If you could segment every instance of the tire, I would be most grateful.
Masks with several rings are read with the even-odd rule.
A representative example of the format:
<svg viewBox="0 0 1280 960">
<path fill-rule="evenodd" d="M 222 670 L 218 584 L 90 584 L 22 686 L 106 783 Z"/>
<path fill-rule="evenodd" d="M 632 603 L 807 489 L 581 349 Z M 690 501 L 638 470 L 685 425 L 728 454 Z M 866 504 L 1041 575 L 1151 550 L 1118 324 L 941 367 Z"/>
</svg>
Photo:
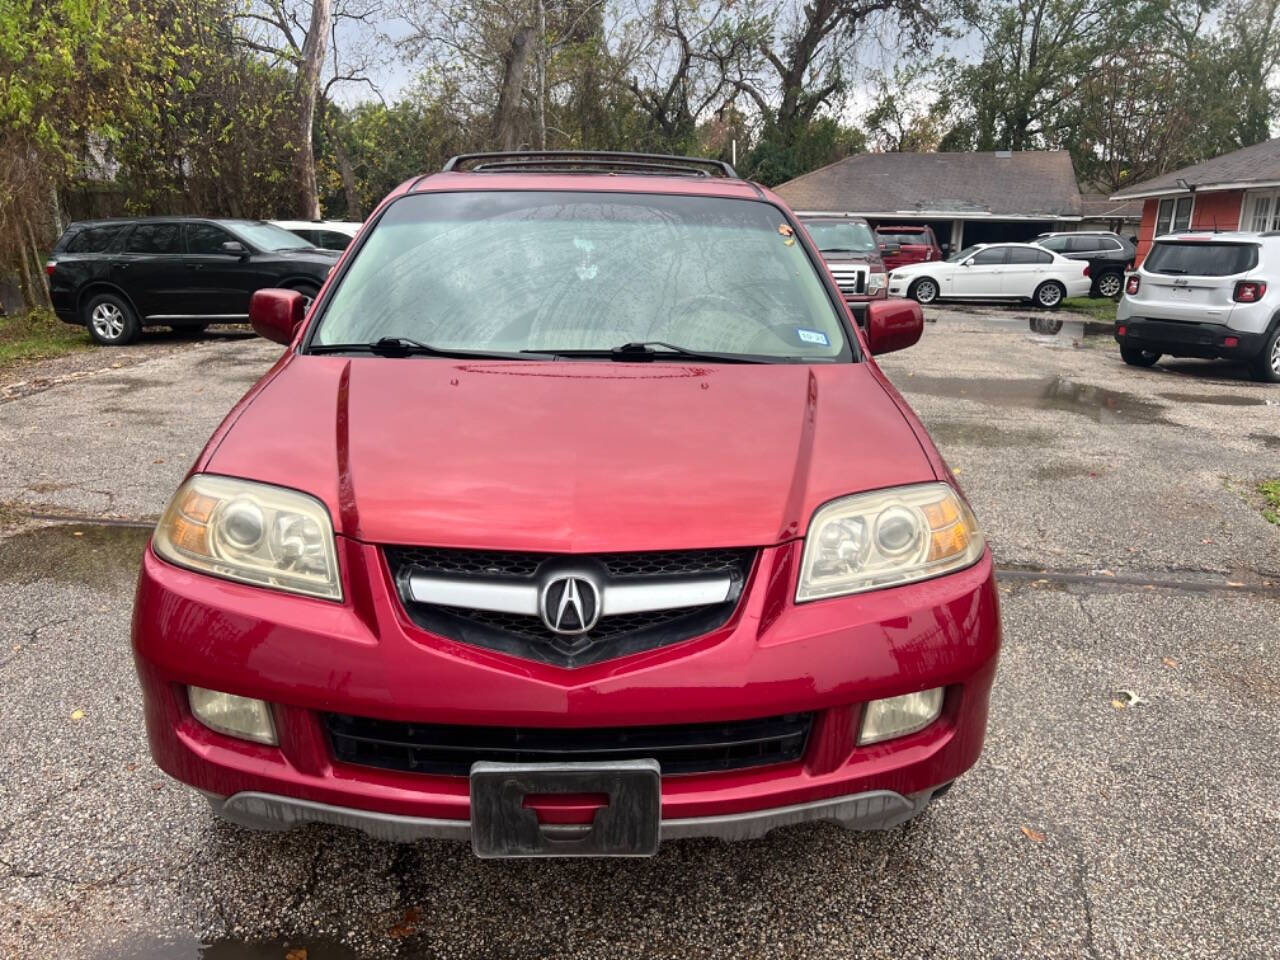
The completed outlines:
<svg viewBox="0 0 1280 960">
<path fill-rule="evenodd" d="M 1263 349 L 1250 365 L 1250 374 L 1255 381 L 1267 383 L 1280 383 L 1280 324 L 1277 324 L 1268 337 Z"/>
<path fill-rule="evenodd" d="M 938 298 L 938 289 L 937 282 L 929 277 L 922 277 L 912 282 L 908 289 L 908 297 L 921 304 L 933 304 Z"/>
<path fill-rule="evenodd" d="M 1114 272 L 1108 272 L 1101 275 L 1097 281 L 1097 291 L 1099 296 L 1103 298 L 1114 299 L 1122 293 L 1124 285 L 1124 279 L 1122 274 Z"/>
<path fill-rule="evenodd" d="M 1055 281 L 1046 281 L 1036 288 L 1033 297 L 1033 301 L 1036 306 L 1046 309 L 1057 309 L 1061 304 L 1066 292 L 1062 284 Z"/>
<path fill-rule="evenodd" d="M 84 322 L 92 337 L 98 344 L 106 346 L 122 346 L 134 342 L 140 334 L 141 326 L 134 310 L 122 297 L 113 293 L 100 293 L 90 297 L 83 309 Z"/>
<path fill-rule="evenodd" d="M 1123 361 L 1129 365 L 1139 367 L 1153 367 L 1162 355 L 1158 353 L 1122 346 L 1120 351 Z"/>
<path fill-rule="evenodd" d="M 319 287 L 311 284 L 303 283 L 290 284 L 289 288 L 294 290 L 302 294 L 308 309 L 319 292 Z"/>
</svg>

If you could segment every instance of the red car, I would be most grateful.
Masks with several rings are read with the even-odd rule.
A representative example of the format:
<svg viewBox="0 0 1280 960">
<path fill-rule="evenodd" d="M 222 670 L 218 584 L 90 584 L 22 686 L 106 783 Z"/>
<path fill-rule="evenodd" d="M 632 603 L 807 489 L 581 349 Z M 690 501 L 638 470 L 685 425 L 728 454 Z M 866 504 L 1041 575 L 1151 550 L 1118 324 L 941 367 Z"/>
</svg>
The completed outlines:
<svg viewBox="0 0 1280 960">
<path fill-rule="evenodd" d="M 255 329 L 288 349 L 222 422 L 165 511 L 145 555 L 135 602 L 133 642 L 152 754 L 162 770 L 204 793 L 221 817 L 270 830 L 320 820 L 390 839 L 468 838 L 478 856 L 651 855 L 662 838 L 758 836 L 779 825 L 822 819 L 861 829 L 891 827 L 917 814 L 979 757 L 1001 633 L 991 556 L 957 483 L 916 417 L 870 357 L 917 341 L 923 317 L 913 301 L 876 301 L 859 331 L 817 252 L 780 199 L 715 162 L 637 154 L 473 154 L 399 187 L 375 212 L 308 311 L 296 291 L 259 290 L 250 309 Z"/>
<path fill-rule="evenodd" d="M 876 233 L 880 240 L 899 246 L 896 252 L 886 252 L 884 256 L 885 265 L 889 272 L 905 265 L 943 259 L 943 252 L 931 227 L 927 226 L 911 226 L 883 225 L 876 228 Z"/>
</svg>

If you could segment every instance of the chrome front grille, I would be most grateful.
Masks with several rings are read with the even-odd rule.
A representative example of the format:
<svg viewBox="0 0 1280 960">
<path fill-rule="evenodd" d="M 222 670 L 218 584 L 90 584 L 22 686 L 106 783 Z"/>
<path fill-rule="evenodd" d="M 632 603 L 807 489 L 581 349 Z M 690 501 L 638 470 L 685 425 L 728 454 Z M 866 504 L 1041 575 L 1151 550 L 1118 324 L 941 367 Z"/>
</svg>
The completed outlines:
<svg viewBox="0 0 1280 960">
<path fill-rule="evenodd" d="M 867 283 L 867 265 L 848 263 L 829 263 L 828 266 L 841 292 L 847 295 L 862 295 L 866 293 Z"/>
<path fill-rule="evenodd" d="M 457 641 L 562 666 L 577 667 L 687 640 L 722 626 L 734 611 L 754 562 L 754 549 L 725 549 L 574 555 L 460 550 L 410 547 L 386 547 L 383 551 L 406 613 L 422 628 Z M 565 602 L 566 584 L 575 582 L 573 599 Z"/>
</svg>

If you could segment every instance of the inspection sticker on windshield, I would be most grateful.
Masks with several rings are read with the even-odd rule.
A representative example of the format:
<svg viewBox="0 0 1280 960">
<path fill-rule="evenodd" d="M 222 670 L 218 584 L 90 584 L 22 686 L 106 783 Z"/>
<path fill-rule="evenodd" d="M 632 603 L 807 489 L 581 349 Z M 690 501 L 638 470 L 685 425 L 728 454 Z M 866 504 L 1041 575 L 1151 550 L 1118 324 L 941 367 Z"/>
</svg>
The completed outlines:
<svg viewBox="0 0 1280 960">
<path fill-rule="evenodd" d="M 829 340 L 826 334 L 820 331 L 813 330 L 802 328 L 796 328 L 796 332 L 800 340 L 805 343 L 825 346 L 829 346 Z"/>
</svg>

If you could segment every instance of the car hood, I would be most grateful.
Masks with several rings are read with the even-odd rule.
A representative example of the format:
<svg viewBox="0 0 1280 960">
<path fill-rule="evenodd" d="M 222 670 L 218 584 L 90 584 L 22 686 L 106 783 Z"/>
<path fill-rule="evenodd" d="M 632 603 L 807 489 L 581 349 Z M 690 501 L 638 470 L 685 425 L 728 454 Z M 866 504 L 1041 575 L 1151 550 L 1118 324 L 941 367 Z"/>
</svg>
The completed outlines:
<svg viewBox="0 0 1280 960">
<path fill-rule="evenodd" d="M 693 366 L 665 361 L 643 363 L 463 361 L 298 355 L 284 360 L 229 418 L 230 426 L 200 469 L 302 489 L 324 500 L 342 534 L 370 542 L 556 552 L 604 552 L 764 545 L 802 536 L 814 507 L 843 494 L 935 479 L 935 472 L 906 416 L 870 364 Z"/>
<path fill-rule="evenodd" d="M 924 272 L 936 273 L 942 270 L 950 270 L 954 265 L 944 260 L 913 262 L 892 268 L 892 273 L 897 277 L 913 275 Z"/>
</svg>

